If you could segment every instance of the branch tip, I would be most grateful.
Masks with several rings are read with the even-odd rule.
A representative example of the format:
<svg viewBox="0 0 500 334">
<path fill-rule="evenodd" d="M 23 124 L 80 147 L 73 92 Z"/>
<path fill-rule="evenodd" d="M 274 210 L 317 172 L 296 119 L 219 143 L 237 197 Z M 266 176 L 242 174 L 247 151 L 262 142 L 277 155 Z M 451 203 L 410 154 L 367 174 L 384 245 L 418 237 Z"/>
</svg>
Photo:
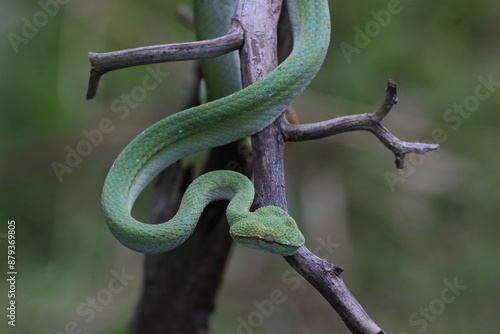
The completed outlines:
<svg viewBox="0 0 500 334">
<path fill-rule="evenodd" d="M 390 100 L 390 102 L 389 103 L 393 105 L 398 103 L 398 86 L 396 82 L 394 80 L 390 79 L 387 82 L 386 95 L 388 100 Z"/>
<path fill-rule="evenodd" d="M 394 91 L 397 95 L 397 82 L 392 79 L 388 79 L 387 82 L 387 86 L 386 90 L 389 91 Z"/>
<path fill-rule="evenodd" d="M 396 168 L 399 169 L 403 169 L 404 167 L 405 155 L 407 154 L 399 154 L 395 153 L 396 158 L 395 159 Z"/>
<path fill-rule="evenodd" d="M 89 100 L 93 99 L 96 95 L 98 87 L 99 82 L 101 77 L 104 73 L 91 69 L 90 74 L 87 90 L 86 95 L 86 99 Z"/>
<path fill-rule="evenodd" d="M 371 114 L 375 122 L 381 122 L 389 112 L 392 108 L 398 102 L 397 91 L 397 84 L 394 80 L 390 79 L 387 82 L 386 92 L 386 96 L 384 101 L 380 108 Z"/>
</svg>

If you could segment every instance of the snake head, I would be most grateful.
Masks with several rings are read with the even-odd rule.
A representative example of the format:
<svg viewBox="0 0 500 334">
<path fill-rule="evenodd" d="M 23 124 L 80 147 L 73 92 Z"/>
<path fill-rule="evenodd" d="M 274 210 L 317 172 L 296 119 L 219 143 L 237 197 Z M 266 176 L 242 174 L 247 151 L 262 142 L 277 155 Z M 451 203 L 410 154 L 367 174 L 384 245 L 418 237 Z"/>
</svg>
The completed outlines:
<svg viewBox="0 0 500 334">
<path fill-rule="evenodd" d="M 291 255 L 300 247 L 304 244 L 305 240 L 296 223 L 292 217 L 283 210 L 275 206 L 268 206 L 257 209 L 255 212 L 252 212 L 232 224 L 230 231 L 231 236 L 237 241 L 247 247 L 283 256 L 287 256 Z"/>
</svg>

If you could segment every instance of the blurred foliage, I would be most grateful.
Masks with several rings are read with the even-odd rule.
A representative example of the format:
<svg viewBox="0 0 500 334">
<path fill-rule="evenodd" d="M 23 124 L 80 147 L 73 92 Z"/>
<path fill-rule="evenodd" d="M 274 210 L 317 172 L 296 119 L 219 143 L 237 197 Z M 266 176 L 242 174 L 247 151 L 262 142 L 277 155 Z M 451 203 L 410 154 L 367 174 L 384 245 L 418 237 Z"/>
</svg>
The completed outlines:
<svg viewBox="0 0 500 334">
<path fill-rule="evenodd" d="M 393 78 L 400 86 L 399 103 L 383 122 L 396 136 L 409 141 L 440 141 L 441 149 L 425 156 L 408 156 L 405 169 L 396 171 L 391 153 L 369 133 L 349 133 L 322 140 L 292 145 L 287 151 L 286 163 L 290 210 L 302 226 L 309 248 L 346 269 L 343 278 L 370 315 L 387 333 L 492 333 L 498 324 L 500 211 L 498 203 L 500 180 L 498 151 L 500 87 L 479 88 L 484 80 L 500 81 L 499 55 L 500 1 L 424 1 L 377 0 L 363 3 L 332 1 L 333 39 L 325 67 L 295 105 L 303 122 L 313 122 L 337 116 L 374 111 L 383 99 L 386 79 Z M 194 61 L 149 67 L 169 74 L 156 88 L 138 96 L 143 78 L 151 73 L 144 67 L 124 70 L 105 75 L 96 100 L 84 101 L 89 69 L 87 51 L 102 52 L 140 46 L 193 40 L 193 31 L 176 16 L 176 6 L 184 1 L 72 1 L 54 7 L 54 1 L 20 2 L 2 0 L 0 57 L 1 61 L 0 172 L 2 228 L 0 238 L 3 259 L 7 220 L 17 220 L 17 333 L 62 333 L 80 329 L 85 333 L 124 333 L 141 285 L 142 257 L 118 244 L 107 230 L 100 209 L 100 190 L 109 166 L 124 145 L 147 126 L 180 108 L 192 81 Z M 280 258 L 235 246 L 212 325 L 214 333 L 348 333 L 341 320 L 323 299 Z M 73 156 L 73 166 L 57 177 L 53 163 L 67 164 L 68 151 L 79 149 L 86 154 L 79 159 Z M 94 138 L 96 144 L 85 148 L 86 134 L 95 132 L 107 117 L 113 129 Z M 148 217 L 149 197 L 144 195 L 138 208 L 138 215 Z M 125 98 L 135 92 L 135 104 L 128 105 L 126 118 L 115 107 L 126 105 Z M 23 37 L 23 29 L 32 36 L 17 45 L 12 43 L 13 33 Z M 122 271 L 129 276 L 108 293 Z M 467 287 L 460 291 L 445 290 L 450 283 Z M 465 102 L 467 109 L 461 115 L 453 109 Z M 359 31 L 369 37 L 356 47 Z M 356 48 L 357 52 L 346 54 L 345 45 Z M 8 304 L 4 291 L 0 297 L 3 307 Z M 31 32 L 25 25 L 39 22 Z"/>
</svg>

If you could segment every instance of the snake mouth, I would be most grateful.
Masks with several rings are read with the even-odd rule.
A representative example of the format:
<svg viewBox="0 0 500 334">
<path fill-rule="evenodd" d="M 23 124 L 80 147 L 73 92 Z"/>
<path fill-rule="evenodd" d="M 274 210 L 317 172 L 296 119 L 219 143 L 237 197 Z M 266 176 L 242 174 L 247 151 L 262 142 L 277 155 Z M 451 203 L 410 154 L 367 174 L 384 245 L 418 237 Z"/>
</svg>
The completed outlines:
<svg viewBox="0 0 500 334">
<path fill-rule="evenodd" d="M 236 240 L 240 242 L 243 240 L 263 241 L 264 242 L 271 245 L 277 245 L 285 247 L 290 247 L 299 248 L 301 245 L 290 243 L 281 242 L 271 236 L 249 235 L 247 235 L 233 234 L 233 236 Z"/>
<path fill-rule="evenodd" d="M 289 242 L 282 242 L 271 236 L 251 235 L 245 235 L 231 234 L 232 237 L 239 243 L 246 247 L 277 255 L 286 256 L 290 256 L 294 254 L 304 243 L 299 241 L 294 244 Z"/>
</svg>

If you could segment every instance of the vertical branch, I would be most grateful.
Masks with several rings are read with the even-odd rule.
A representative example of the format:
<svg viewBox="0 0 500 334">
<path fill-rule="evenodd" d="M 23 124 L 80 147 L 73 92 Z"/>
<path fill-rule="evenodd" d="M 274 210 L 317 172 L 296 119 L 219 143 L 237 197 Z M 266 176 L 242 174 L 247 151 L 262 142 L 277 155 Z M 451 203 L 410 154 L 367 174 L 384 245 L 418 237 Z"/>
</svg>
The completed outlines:
<svg viewBox="0 0 500 334">
<path fill-rule="evenodd" d="M 335 309 L 352 333 L 359 334 L 385 334 L 366 313 L 339 276 L 343 269 L 317 257 L 303 245 L 294 255 L 285 257 L 286 261 L 302 276 L 312 284 Z M 237 17 L 245 32 L 244 47 L 240 50 L 243 81 L 245 86 L 255 82 L 274 69 L 277 65 L 277 26 L 279 17 L 280 1 L 271 3 L 265 0 L 257 0 L 245 3 L 245 11 L 237 11 Z M 284 153 L 284 141 L 280 128 L 280 123 L 285 121 L 283 115 L 262 131 L 252 137 L 252 141 L 255 157 L 253 161 L 254 175 L 254 184 L 256 191 L 256 206 L 275 205 L 287 211 L 283 157 Z"/>
<path fill-rule="evenodd" d="M 260 79 L 270 72 L 278 65 L 277 50 L 277 27 L 281 9 L 281 1 L 256 0 L 247 2 L 241 1 L 238 8 L 236 18 L 244 28 L 245 34 L 244 45 L 240 52 L 243 85 L 247 86 Z M 256 206 L 275 205 L 281 207 L 286 210 L 286 201 L 284 189 L 284 169 L 282 156 L 284 151 L 284 143 L 281 137 L 279 129 L 276 122 L 252 137 L 252 143 L 255 155 L 253 162 L 254 175 L 255 179 L 254 184 L 256 191 Z"/>
</svg>

